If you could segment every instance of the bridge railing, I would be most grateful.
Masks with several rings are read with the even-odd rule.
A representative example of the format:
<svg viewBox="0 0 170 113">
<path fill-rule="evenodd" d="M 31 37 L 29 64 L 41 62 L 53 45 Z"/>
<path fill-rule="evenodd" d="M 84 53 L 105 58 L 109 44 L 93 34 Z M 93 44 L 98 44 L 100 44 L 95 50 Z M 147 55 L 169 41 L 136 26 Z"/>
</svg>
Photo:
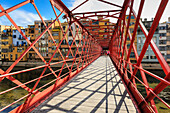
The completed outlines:
<svg viewBox="0 0 170 113">
<path fill-rule="evenodd" d="M 44 20 L 35 3 L 33 0 L 27 0 L 15 5 L 5 10 L 1 4 L 0 7 L 0 17 L 5 16 L 18 31 L 22 35 L 29 45 L 15 61 L 6 69 L 5 69 L 3 64 L 2 68 L 0 71 L 0 87 L 5 87 L 6 84 L 14 84 L 0 91 L 0 100 L 3 100 L 0 107 L 0 112 L 3 111 L 9 112 L 11 110 L 11 112 L 27 112 L 31 111 L 48 97 L 56 91 L 74 76 L 91 63 L 99 57 L 102 49 L 98 43 L 91 36 L 86 29 L 84 29 L 82 25 L 74 20 L 74 18 L 68 15 L 69 11 L 66 7 L 59 7 L 58 5 L 60 1 L 50 0 L 52 10 L 53 10 L 55 17 L 48 26 L 46 20 Z M 40 25 L 43 26 L 43 29 L 35 39 L 30 41 L 26 35 L 12 18 L 9 13 L 14 11 L 21 7 L 22 7 L 31 3 L 40 18 Z M 20 64 L 22 67 L 22 58 L 26 57 L 30 51 L 36 55 L 35 57 L 38 61 L 33 61 L 29 60 L 28 65 L 33 64 L 33 67 L 28 69 L 22 68 L 18 71 L 15 71 Z M 50 50 L 41 51 L 41 49 L 45 47 L 39 44 L 45 37 L 47 42 L 52 42 L 51 47 L 49 43 L 46 47 Z M 61 37 L 55 37 L 51 28 L 55 30 L 55 28 Z M 9 93 L 14 96 L 19 95 L 15 98 L 11 98 L 10 102 L 6 97 Z M 25 78 L 30 78 L 26 81 L 22 80 Z M 38 66 L 34 66 L 35 62 L 37 62 Z M 68 21 L 63 25 L 63 21 Z M 59 43 L 56 42 L 56 39 L 59 40 Z M 55 48 L 53 51 L 49 48 Z M 50 55 L 48 51 L 52 51 Z M 44 62 L 42 63 L 38 64 L 38 62 Z M 7 62 L 2 62 L 4 64 Z M 63 27 L 65 24 L 65 28 Z"/>
<path fill-rule="evenodd" d="M 72 15 L 72 11 L 76 9 L 87 2 L 87 0 L 81 4 L 71 11 L 59 0 L 50 0 L 50 3 L 55 16 L 55 20 L 54 18 L 48 26 L 45 20 L 44 20 L 35 3 L 34 0 L 27 0 L 5 10 L 0 4 L 1 13 L 0 11 L 0 17 L 5 15 L 8 19 L 15 27 L 22 36 L 26 40 L 29 45 L 26 50 L 24 50 L 18 59 L 6 69 L 0 69 L 0 85 L 11 83 L 14 83 L 13 87 L 11 87 L 0 92 L 0 98 L 5 99 L 2 97 L 6 95 L 10 92 L 14 92 L 15 95 L 19 95 L 20 91 L 16 89 L 22 89 L 27 92 L 17 98 L 2 106 L 0 111 L 4 111 L 13 106 L 17 108 L 10 112 L 27 112 L 31 111 L 59 88 L 92 62 L 100 56 L 102 49 L 99 43 L 105 46 L 109 43 L 110 56 L 126 87 L 136 106 L 143 112 L 158 112 L 157 107 L 156 109 L 154 98 L 159 99 L 169 110 L 170 106 L 165 101 L 158 96 L 166 87 L 170 85 L 169 79 L 170 75 L 170 68 L 168 64 L 160 52 L 158 48 L 152 40 L 153 35 L 155 31 L 163 12 L 167 4 L 168 0 L 162 0 L 159 7 L 154 20 L 152 26 L 148 32 L 140 20 L 141 15 L 145 1 L 141 0 L 137 15 L 136 14 L 133 9 L 133 4 L 134 0 L 125 0 L 123 6 L 120 6 L 104 0 L 98 0 L 98 1 L 121 8 L 120 12 L 116 12 L 116 14 L 120 14 L 119 18 L 113 15 L 109 12 L 114 12 L 118 10 L 107 11 L 107 15 L 103 15 L 111 18 L 117 18 L 118 20 L 116 24 L 111 24 L 111 31 L 108 24 L 109 32 L 105 34 L 112 38 L 104 38 L 104 39 L 100 37 L 94 38 L 88 30 L 84 26 L 75 16 L 76 14 Z M 44 27 L 41 33 L 32 41 L 29 40 L 18 25 L 14 21 L 11 17 L 9 13 L 14 11 L 19 8 L 28 4 L 32 4 L 32 5 L 40 18 L 41 22 Z M 165 74 L 165 77 L 161 77 L 143 68 L 141 63 L 149 45 L 152 49 L 162 68 Z M 37 57 L 36 58 L 45 64 L 42 65 L 33 67 L 34 68 L 22 69 L 18 71 L 13 70 L 19 65 L 22 58 L 28 54 L 28 53 L 33 50 Z M 139 26 L 146 38 L 145 42 L 140 55 L 137 53 L 137 49 L 134 42 L 138 26 Z M 53 42 L 53 46 L 48 46 L 49 48 L 56 47 L 51 53 L 53 53 L 47 57 L 44 56 L 44 50 L 43 46 L 39 45 L 46 35 Z M 56 43 L 56 37 L 52 35 L 51 27 L 54 27 L 55 30 L 60 29 L 61 36 L 59 43 Z M 149 84 L 147 77 L 150 76 L 155 79 L 160 81 L 153 89 Z M 130 27 L 131 16 L 134 16 L 136 20 L 132 34 L 130 31 L 129 25 Z M 22 81 L 18 75 L 19 73 L 21 77 L 30 76 L 33 78 L 25 82 Z M 130 59 L 130 55 L 133 50 L 135 57 L 135 63 Z M 98 12 L 93 12 L 93 16 L 101 16 L 99 15 L 105 12 L 102 11 Z M 66 24 L 66 29 L 64 29 L 62 23 L 63 21 L 62 16 L 68 24 Z M 145 90 L 140 91 L 138 83 L 144 86 Z M 127 44 L 127 40 L 130 40 L 130 47 L 128 48 Z M 126 14 L 129 13 L 129 17 L 126 21 Z M 44 78 L 48 82 L 41 83 Z M 84 18 L 88 18 L 89 17 L 83 14 Z M 101 21 L 105 18 L 93 21 Z M 25 75 L 25 73 L 30 73 L 32 75 Z M 61 58 L 56 59 L 59 61 L 55 60 L 56 56 Z M 67 51 L 62 49 L 66 47 Z M 56 65 L 61 68 L 55 68 Z M 30 72 L 35 72 L 34 75 Z M 99 35 L 96 32 L 95 35 Z M 42 71 L 39 74 L 38 71 Z M 147 94 L 143 94 L 144 91 Z M 40 49 L 43 48 L 43 51 Z M 57 27 L 55 28 L 55 24 Z"/>
<path fill-rule="evenodd" d="M 162 0 L 160 4 L 154 19 L 151 27 L 149 31 L 147 31 L 147 30 L 141 21 L 140 18 L 143 8 L 145 1 L 141 0 L 137 15 L 133 9 L 133 4 L 134 0 L 130 1 L 125 1 L 124 4 L 124 9 L 122 9 L 122 13 L 119 17 L 123 19 L 118 21 L 118 25 L 115 30 L 111 41 L 109 47 L 110 52 L 111 52 L 110 56 L 112 59 L 114 64 L 121 76 L 124 83 L 131 93 L 134 98 L 139 109 L 143 112 L 158 112 L 157 108 L 155 105 L 155 97 L 167 107 L 167 108 L 164 109 L 170 109 L 170 107 L 168 103 L 158 96 L 164 89 L 170 85 L 170 68 L 168 64 L 162 55 L 157 46 L 152 39 L 152 38 L 159 23 L 159 21 L 162 15 L 167 4 L 168 0 Z M 154 53 L 162 68 L 162 70 L 165 74 L 166 75 L 162 77 L 162 75 L 157 75 L 143 68 L 141 63 L 144 58 L 144 56 L 149 46 L 149 45 Z M 140 53 L 139 55 L 137 51 L 137 46 L 135 43 L 135 39 L 138 27 L 139 26 L 143 33 L 143 34 L 146 38 L 146 39 Z M 148 82 L 148 78 L 159 81 L 157 85 L 153 87 L 154 86 L 150 86 Z M 131 32 L 129 26 L 130 28 L 131 16 L 135 17 L 135 21 L 134 26 L 132 32 Z M 131 52 L 134 52 L 135 58 L 133 60 L 130 58 Z M 129 11 L 128 20 L 126 16 L 127 10 L 129 7 Z M 138 85 L 141 84 L 145 89 L 145 91 L 140 89 L 142 87 Z M 127 43 L 128 45 L 127 40 L 130 40 L 130 45 L 128 48 Z"/>
</svg>

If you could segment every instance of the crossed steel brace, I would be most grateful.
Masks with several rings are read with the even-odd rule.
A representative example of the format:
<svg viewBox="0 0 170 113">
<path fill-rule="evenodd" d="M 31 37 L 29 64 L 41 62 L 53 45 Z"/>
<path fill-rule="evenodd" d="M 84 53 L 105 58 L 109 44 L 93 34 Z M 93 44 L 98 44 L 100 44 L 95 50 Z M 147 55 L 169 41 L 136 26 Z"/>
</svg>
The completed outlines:
<svg viewBox="0 0 170 113">
<path fill-rule="evenodd" d="M 90 0 L 86 0 L 76 7 L 70 11 L 61 0 L 50 0 L 50 2 L 56 18 L 53 21 L 49 26 L 47 26 L 38 9 L 36 5 L 33 0 L 27 0 L 7 9 L 4 9 L 0 4 L 0 16 L 6 16 L 24 38 L 27 42 L 30 45 L 13 64 L 6 70 L 0 69 L 0 81 L 2 81 L 5 77 L 18 86 L 13 87 L 0 93 L 2 95 L 8 92 L 16 89 L 20 87 L 28 91 L 28 94 L 1 109 L 0 112 L 6 109 L 16 103 L 24 99 L 25 99 L 24 103 L 15 109 L 10 112 L 25 112 L 31 111 L 42 102 L 56 91 L 68 81 L 100 56 L 102 51 L 102 47 L 108 47 L 110 51 L 110 56 L 131 98 L 138 110 L 138 112 L 158 112 L 153 99 L 156 97 L 164 104 L 170 109 L 170 106 L 162 99 L 157 95 L 169 85 L 170 85 L 170 68 L 168 64 L 160 52 L 157 46 L 152 40 L 153 35 L 159 23 L 161 17 L 168 2 L 168 0 L 162 0 L 156 14 L 152 26 L 148 32 L 140 20 L 145 0 L 141 0 L 137 15 L 133 9 L 134 0 L 125 0 L 122 6 L 103 0 L 96 0 L 120 9 L 116 10 L 98 11 L 92 12 L 72 13 L 77 9 L 88 2 Z M 32 42 L 28 39 L 8 13 L 9 13 L 29 3 L 31 3 L 39 16 L 46 29 Z M 150 45 L 160 64 L 162 68 L 166 75 L 164 78 L 162 78 L 144 69 L 141 64 L 143 58 L 146 52 L 149 45 Z M 44 65 L 15 72 L 11 72 L 12 70 L 21 60 L 29 51 L 32 48 L 42 61 Z M 36 48 L 35 45 L 47 31 L 56 48 L 52 56 L 49 61 L 44 58 Z M 39 69 L 43 69 L 39 77 L 24 83 L 21 82 L 12 76 L 14 75 L 31 71 Z M 145 42 L 140 55 L 138 55 L 134 42 L 137 31 L 139 25 L 147 39 Z M 56 22 L 58 22 L 60 28 L 63 36 L 59 44 L 56 43 L 52 34 L 49 29 Z M 161 82 L 153 89 L 149 87 L 145 73 L 155 78 Z M 37 87 L 41 80 L 41 79 L 50 75 L 56 78 L 42 86 L 38 88 Z M 137 88 L 136 81 L 140 82 L 145 88 L 147 95 L 146 97 L 139 92 Z M 61 22 L 59 19 L 63 13 L 66 20 L 67 19 L 68 27 L 65 33 L 64 31 Z M 132 36 L 129 30 L 131 16 L 134 16 L 136 19 L 134 30 Z M 61 45 L 64 40 L 69 49 L 65 57 L 60 50 Z M 61 55 L 62 61 L 56 62 L 51 62 L 53 58 L 57 52 Z M 83 20 L 91 20 L 92 23 L 97 22 L 104 22 L 108 25 L 92 25 L 88 22 Z M 136 60 L 136 64 L 131 63 L 130 55 L 133 50 Z M 73 41 L 70 45 L 67 39 L 68 31 L 72 34 Z M 61 68 L 56 71 L 50 67 L 57 64 L 62 64 Z M 103 21 L 108 18 L 112 18 L 117 19 L 117 24 L 109 21 Z M 139 69 L 142 79 L 142 80 L 136 77 L 136 74 Z M 35 82 L 33 89 L 25 85 L 32 83 Z M 127 46 L 127 40 L 128 36 L 130 40 L 130 46 L 128 50 Z M 129 16 L 128 21 L 125 20 L 126 14 L 128 11 L 129 7 Z M 68 72 L 64 74 L 61 73 L 64 69 L 68 69 Z M 73 30 L 72 30 L 71 26 L 75 26 L 75 36 Z M 42 91 L 40 90 L 49 85 L 51 85 L 46 89 Z M 77 47 L 75 53 L 73 51 L 73 46 Z M 102 18 L 95 19 L 92 17 L 98 17 L 102 15 Z M 48 68 L 51 72 L 47 74 L 45 73 Z M 58 16 L 56 9 L 57 8 L 60 13 Z M 108 32 L 100 32 L 105 30 L 106 28 Z M 76 39 L 80 42 L 76 44 Z M 67 58 L 71 54 L 72 58 Z M 128 77 L 128 72 L 132 76 Z M 67 64 L 72 61 L 71 65 Z M 105 34 L 108 37 L 104 37 Z"/>
</svg>

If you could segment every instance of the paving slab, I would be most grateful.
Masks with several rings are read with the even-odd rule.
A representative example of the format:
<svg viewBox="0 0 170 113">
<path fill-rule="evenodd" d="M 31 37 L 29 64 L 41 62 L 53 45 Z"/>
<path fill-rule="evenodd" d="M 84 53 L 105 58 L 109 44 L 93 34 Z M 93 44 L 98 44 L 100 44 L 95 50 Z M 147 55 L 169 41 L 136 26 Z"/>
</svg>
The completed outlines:
<svg viewBox="0 0 170 113">
<path fill-rule="evenodd" d="M 101 56 L 95 61 L 86 68 L 68 83 L 62 88 L 54 94 L 34 110 L 32 113 L 136 113 L 137 111 L 125 88 L 110 59 L 108 56 Z"/>
</svg>

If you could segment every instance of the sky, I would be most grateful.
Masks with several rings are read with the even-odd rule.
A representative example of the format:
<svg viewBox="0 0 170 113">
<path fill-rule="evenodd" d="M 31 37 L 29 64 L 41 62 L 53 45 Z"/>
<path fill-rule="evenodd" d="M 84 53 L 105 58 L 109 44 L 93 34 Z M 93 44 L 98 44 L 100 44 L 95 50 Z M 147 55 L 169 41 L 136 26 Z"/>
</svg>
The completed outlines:
<svg viewBox="0 0 170 113">
<path fill-rule="evenodd" d="M 21 7 L 16 10 L 9 13 L 9 14 L 13 20 L 17 23 L 17 25 L 26 27 L 27 25 L 34 24 L 35 19 L 36 20 L 40 20 L 40 19 L 34 8 L 32 4 L 29 3 L 24 6 Z M 117 9 L 117 7 L 105 4 L 96 0 L 89 0 L 88 2 L 73 12 L 73 13 L 78 12 L 94 11 L 103 10 L 110 10 Z M 54 19 L 55 17 L 54 13 L 50 4 L 49 0 L 35 0 L 35 3 L 44 19 Z M 141 16 L 143 18 L 148 18 L 148 20 L 151 20 L 155 15 L 158 8 L 158 6 L 161 0 L 145 0 L 144 9 Z M 0 4 L 6 9 L 24 1 L 25 0 L 0 0 Z M 84 1 L 86 0 L 62 0 L 67 7 L 71 10 L 72 9 Z M 160 22 L 163 22 L 168 20 L 168 17 L 170 17 L 170 3 L 168 3 Z M 1 17 L 0 18 L 0 24 L 3 25 L 11 25 L 10 21 L 4 16 L 3 16 Z M 137 13 L 138 9 L 137 9 L 139 6 L 140 0 L 134 0 L 134 9 Z M 107 0 L 107 1 L 121 5 L 123 4 L 123 0 Z M 57 11 L 58 14 L 61 12 Z"/>
</svg>

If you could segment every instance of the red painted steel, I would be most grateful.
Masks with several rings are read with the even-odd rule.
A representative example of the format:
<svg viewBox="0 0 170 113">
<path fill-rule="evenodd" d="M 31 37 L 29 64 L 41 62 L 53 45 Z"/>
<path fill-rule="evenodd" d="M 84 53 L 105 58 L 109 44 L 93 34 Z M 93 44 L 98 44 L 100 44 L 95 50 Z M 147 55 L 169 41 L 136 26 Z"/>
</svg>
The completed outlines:
<svg viewBox="0 0 170 113">
<path fill-rule="evenodd" d="M 162 99 L 157 95 L 169 85 L 170 85 L 170 68 L 168 64 L 160 52 L 158 48 L 155 43 L 151 40 L 168 1 L 169 0 L 162 0 L 159 7 L 152 25 L 150 30 L 148 32 L 140 20 L 140 16 L 143 10 L 143 6 L 146 0 L 141 0 L 138 11 L 137 16 L 133 8 L 133 4 L 134 0 L 125 0 L 122 6 L 103 0 L 98 0 L 99 2 L 119 8 L 118 10 L 114 10 L 98 11 L 78 13 L 72 13 L 77 9 L 90 1 L 86 0 L 76 7 L 70 11 L 61 0 L 50 0 L 51 6 L 53 10 L 56 17 L 51 24 L 47 26 L 40 13 L 36 5 L 33 0 L 27 0 L 25 1 L 5 10 L 0 4 L 0 16 L 6 16 L 10 22 L 11 22 L 24 38 L 28 42 L 29 46 L 21 55 L 8 69 L 4 70 L 0 69 L 0 83 L 6 78 L 17 85 L 17 86 L 11 88 L 4 91 L 0 92 L 0 96 L 18 88 L 24 88 L 29 93 L 10 104 L 2 108 L 0 112 L 17 103 L 24 100 L 24 103 L 15 109 L 11 111 L 11 113 L 18 112 L 29 112 L 31 111 L 65 84 L 77 74 L 100 56 L 103 48 L 109 48 L 110 53 L 110 57 L 120 76 L 128 92 L 139 112 L 158 112 L 154 102 L 154 98 L 158 99 L 166 106 L 170 109 L 170 106 Z M 27 4 L 32 4 L 40 18 L 46 29 L 32 42 L 28 39 L 8 13 L 9 13 Z M 158 75 L 156 75 L 144 69 L 141 64 L 144 55 L 149 45 L 150 45 L 158 60 L 162 68 L 166 75 L 163 79 Z M 44 65 L 22 70 L 14 72 L 12 72 L 13 69 L 30 50 L 32 48 L 42 61 Z M 50 59 L 45 59 L 38 50 L 35 46 L 45 33 L 49 35 L 56 48 Z M 23 83 L 13 76 L 15 75 L 32 71 L 38 70 L 39 69 L 43 69 L 39 77 Z M 147 37 L 141 53 L 138 55 L 136 47 L 134 41 L 136 34 L 138 26 L 140 27 L 146 37 Z M 56 22 L 57 22 L 62 33 L 61 41 L 57 44 L 51 32 L 50 33 L 50 29 L 54 24 Z M 153 89 L 149 86 L 146 75 L 148 74 L 161 82 Z M 131 35 L 129 28 L 132 14 L 136 19 L 133 35 Z M 38 86 L 43 78 L 47 77 L 49 76 L 53 76 L 56 78 L 49 82 L 39 87 Z M 147 96 L 142 95 L 138 90 L 138 85 L 137 87 L 136 81 L 142 84 L 145 88 Z M 66 32 L 63 29 L 62 24 L 60 18 L 62 14 L 64 14 L 63 18 L 67 19 L 68 26 Z M 65 46 L 69 49 L 65 55 L 61 50 L 62 46 L 62 42 L 66 41 Z M 54 57 L 57 51 L 62 60 L 57 62 L 52 62 Z M 133 63 L 130 58 L 131 51 L 134 51 L 135 57 L 137 63 Z M 117 23 L 104 20 L 108 18 L 112 18 L 117 19 Z M 58 64 L 61 64 L 61 68 L 56 70 L 51 67 Z M 68 39 L 68 33 L 70 33 L 73 40 L 70 45 Z M 131 39 L 130 40 L 130 48 L 127 48 L 127 38 Z M 136 76 L 138 69 L 142 79 L 140 79 Z M 127 22 L 125 17 L 128 12 L 129 16 L 128 20 Z M 45 73 L 48 68 L 51 72 L 47 74 Z M 32 88 L 27 84 L 35 84 Z M 69 70 L 63 74 L 62 73 L 65 69 Z M 99 22 L 103 24 L 94 24 L 95 22 Z M 43 88 L 48 87 L 46 86 L 50 86 L 44 90 Z M 58 16 L 57 12 L 61 12 Z M 72 27 L 76 28 L 73 31 Z M 90 17 L 96 17 L 96 19 Z M 67 57 L 71 56 L 72 58 Z"/>
</svg>

